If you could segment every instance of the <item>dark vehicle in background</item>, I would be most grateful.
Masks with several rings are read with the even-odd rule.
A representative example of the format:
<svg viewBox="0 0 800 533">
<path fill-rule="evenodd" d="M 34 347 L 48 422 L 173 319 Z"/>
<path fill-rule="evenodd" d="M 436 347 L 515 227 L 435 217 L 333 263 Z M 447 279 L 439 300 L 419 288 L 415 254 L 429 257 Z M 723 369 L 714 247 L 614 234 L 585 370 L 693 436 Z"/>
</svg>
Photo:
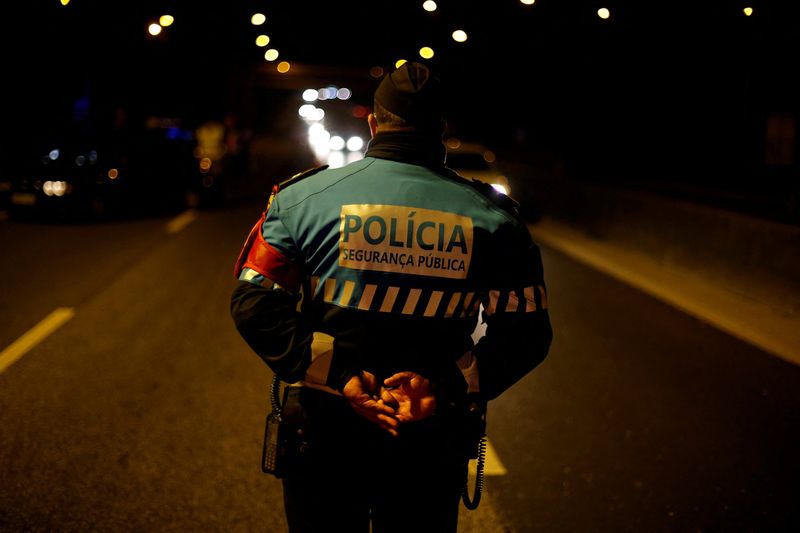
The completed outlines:
<svg viewBox="0 0 800 533">
<path fill-rule="evenodd" d="M 194 139 L 191 130 L 183 130 L 175 119 L 150 117 L 142 128 L 96 130 L 89 127 L 70 127 L 29 140 L 26 147 L 11 156 L 15 159 L 9 182 L 8 213 L 14 219 L 39 218 L 66 220 L 89 220 L 106 218 L 171 213 L 190 207 L 200 184 L 198 164 L 194 154 Z"/>
<path fill-rule="evenodd" d="M 465 177 L 479 180 L 489 184 L 502 193 L 511 196 L 509 181 L 502 171 L 497 161 L 495 153 L 483 144 L 471 141 L 464 141 L 451 137 L 446 140 L 447 153 L 446 160 L 446 165 Z"/>
<path fill-rule="evenodd" d="M 541 217 L 540 201 L 532 192 L 515 174 L 509 179 L 506 165 L 499 161 L 495 153 L 485 145 L 480 142 L 472 141 L 465 141 L 451 136 L 445 142 L 447 149 L 446 165 L 465 177 L 482 181 L 489 184 L 499 191 L 515 200 L 519 205 L 518 210 L 521 216 L 529 222 L 537 222 Z"/>
</svg>

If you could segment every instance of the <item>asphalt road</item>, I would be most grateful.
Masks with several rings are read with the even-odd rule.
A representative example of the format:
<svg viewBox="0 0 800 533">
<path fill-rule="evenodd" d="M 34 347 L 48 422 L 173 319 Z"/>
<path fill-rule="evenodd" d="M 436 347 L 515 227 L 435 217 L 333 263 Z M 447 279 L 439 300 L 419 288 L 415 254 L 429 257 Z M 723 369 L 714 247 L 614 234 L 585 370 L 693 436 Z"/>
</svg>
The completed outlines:
<svg viewBox="0 0 800 533">
<path fill-rule="evenodd" d="M 71 310 L 64 323 L 0 370 L 0 531 L 198 531 L 284 532 L 280 482 L 260 472 L 259 464 L 271 373 L 237 335 L 228 313 L 233 264 L 243 239 L 263 206 L 253 205 L 195 212 L 177 221 L 164 217 L 101 224 L 53 225 L 0 220 L 0 361 L 18 339 L 57 309 Z M 741 342 L 642 293 L 554 251 L 543 249 L 555 338 L 549 358 L 489 408 L 489 441 L 507 473 L 489 476 L 479 509 L 460 511 L 463 532 L 778 532 L 799 530 L 800 368 Z"/>
</svg>

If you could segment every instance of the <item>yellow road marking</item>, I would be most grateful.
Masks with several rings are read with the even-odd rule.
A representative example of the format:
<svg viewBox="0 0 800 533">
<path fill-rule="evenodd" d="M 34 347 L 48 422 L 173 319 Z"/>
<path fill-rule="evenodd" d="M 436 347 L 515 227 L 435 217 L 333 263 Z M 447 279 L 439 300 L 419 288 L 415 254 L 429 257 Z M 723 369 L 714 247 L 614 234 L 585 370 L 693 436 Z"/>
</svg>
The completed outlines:
<svg viewBox="0 0 800 533">
<path fill-rule="evenodd" d="M 63 307 L 56 309 L 32 328 L 20 337 L 0 353 L 0 374 L 2 372 L 59 327 L 73 317 L 75 313 L 74 308 Z"/>
<path fill-rule="evenodd" d="M 197 218 L 196 211 L 190 208 L 189 210 L 185 211 L 168 222 L 166 230 L 170 234 L 179 232 L 180 231 Z"/>
</svg>

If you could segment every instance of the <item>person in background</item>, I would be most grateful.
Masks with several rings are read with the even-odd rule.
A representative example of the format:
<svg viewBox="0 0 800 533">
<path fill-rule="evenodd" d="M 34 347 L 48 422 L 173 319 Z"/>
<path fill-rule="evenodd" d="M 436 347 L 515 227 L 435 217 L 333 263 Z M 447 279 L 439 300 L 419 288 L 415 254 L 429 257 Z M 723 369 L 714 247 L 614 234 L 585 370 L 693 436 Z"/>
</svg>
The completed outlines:
<svg viewBox="0 0 800 533">
<path fill-rule="evenodd" d="M 372 136 L 363 159 L 339 168 L 320 167 L 298 174 L 274 187 L 264 212 L 249 233 L 236 264 L 230 311 L 239 334 L 281 380 L 296 385 L 304 418 L 302 454 L 282 478 L 285 510 L 290 532 L 339 531 L 373 533 L 408 531 L 445 533 L 457 530 L 460 499 L 467 483 L 470 442 L 467 407 L 477 401 L 483 408 L 539 365 L 547 356 L 553 336 L 540 251 L 517 212 L 518 203 L 487 185 L 461 176 L 446 166 L 444 102 L 447 94 L 440 79 L 423 63 L 407 62 L 385 75 L 375 91 L 373 113 L 367 117 Z M 486 333 L 475 343 L 471 335 L 481 320 Z"/>
</svg>

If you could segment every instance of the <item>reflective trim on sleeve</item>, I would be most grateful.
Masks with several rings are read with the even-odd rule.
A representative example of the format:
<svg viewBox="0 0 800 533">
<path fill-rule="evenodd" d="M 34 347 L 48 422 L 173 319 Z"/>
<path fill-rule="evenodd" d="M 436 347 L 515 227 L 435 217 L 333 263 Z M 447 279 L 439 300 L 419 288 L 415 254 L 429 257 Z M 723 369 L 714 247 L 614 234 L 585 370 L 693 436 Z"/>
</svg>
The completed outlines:
<svg viewBox="0 0 800 533">
<path fill-rule="evenodd" d="M 472 316 L 476 315 L 480 307 L 481 297 L 479 293 L 470 292 L 465 294 L 464 299 L 465 302 L 469 302 L 464 305 L 461 312 L 461 317 Z"/>
<path fill-rule="evenodd" d="M 491 290 L 488 294 L 487 300 L 484 304 L 484 308 L 487 315 L 491 316 L 497 313 L 514 313 L 523 312 L 528 313 L 547 308 L 547 296 L 544 286 L 538 285 L 526 287 L 521 291 L 517 290 Z"/>
<path fill-rule="evenodd" d="M 464 317 L 475 316 L 478 312 L 481 299 L 479 294 L 475 292 L 444 291 L 415 288 L 405 288 L 392 285 L 370 284 L 362 285 L 352 280 L 337 280 L 333 278 L 325 279 L 319 292 L 312 289 L 319 286 L 320 279 L 314 276 L 311 280 L 312 292 L 316 297 L 329 304 L 366 311 L 385 313 L 393 313 L 429 317 Z"/>
<path fill-rule="evenodd" d="M 525 303 L 526 307 L 525 311 L 528 312 L 536 311 L 535 292 L 535 288 L 531 286 L 524 289 Z"/>
</svg>

